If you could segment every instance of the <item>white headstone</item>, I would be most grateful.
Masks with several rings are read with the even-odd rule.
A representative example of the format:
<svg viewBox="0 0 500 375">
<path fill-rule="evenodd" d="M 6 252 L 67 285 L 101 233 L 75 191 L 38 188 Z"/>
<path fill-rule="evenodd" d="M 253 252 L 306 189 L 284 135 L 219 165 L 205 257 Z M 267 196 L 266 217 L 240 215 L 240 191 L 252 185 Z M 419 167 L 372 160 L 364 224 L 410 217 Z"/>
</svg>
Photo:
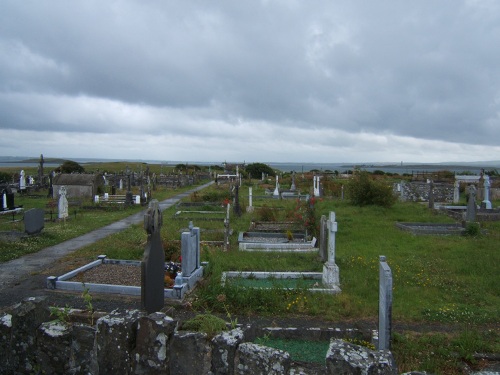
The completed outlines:
<svg viewBox="0 0 500 375">
<path fill-rule="evenodd" d="M 59 192 L 60 198 L 59 196 L 58 209 L 58 215 L 59 219 L 64 219 L 69 216 L 68 215 L 68 201 L 66 195 L 66 188 L 65 186 L 61 186 Z"/>
<path fill-rule="evenodd" d="M 379 331 L 378 350 L 391 350 L 392 313 L 392 288 L 393 290 L 392 272 L 386 261 L 386 256 L 380 256 L 379 260 Z"/>
<path fill-rule="evenodd" d="M 323 268 L 322 280 L 323 284 L 333 287 L 339 285 L 339 269 L 335 262 L 335 237 L 337 230 L 337 223 L 335 220 L 335 212 L 330 212 L 329 219 L 327 222 L 328 234 L 328 259 Z"/>
<path fill-rule="evenodd" d="M 21 170 L 20 173 L 20 180 L 19 182 L 20 190 L 23 191 L 26 189 L 26 181 L 25 174 L 24 170 Z"/>
<path fill-rule="evenodd" d="M 275 197 L 279 197 L 279 188 L 278 175 L 276 175 L 276 185 L 273 195 Z"/>
<path fill-rule="evenodd" d="M 488 175 L 484 175 L 484 199 L 482 202 L 483 205 L 485 209 L 492 209 L 492 205 L 489 199 L 490 187 L 491 185 L 490 180 Z"/>
</svg>

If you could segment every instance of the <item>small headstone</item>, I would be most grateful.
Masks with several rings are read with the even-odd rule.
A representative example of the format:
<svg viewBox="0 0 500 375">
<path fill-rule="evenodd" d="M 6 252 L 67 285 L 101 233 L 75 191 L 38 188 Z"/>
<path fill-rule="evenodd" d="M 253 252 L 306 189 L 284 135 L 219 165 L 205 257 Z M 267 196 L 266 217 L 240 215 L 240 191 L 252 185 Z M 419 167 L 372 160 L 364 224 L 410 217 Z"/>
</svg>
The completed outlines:
<svg viewBox="0 0 500 375">
<path fill-rule="evenodd" d="M 293 192 L 296 191 L 295 178 L 295 172 L 293 172 L 292 175 L 292 180 L 290 190 L 291 191 Z"/>
<path fill-rule="evenodd" d="M 273 197 L 278 198 L 280 196 L 279 192 L 279 188 L 278 175 L 276 175 L 276 185 L 275 189 L 273 193 Z"/>
<path fill-rule="evenodd" d="M 44 209 L 34 208 L 33 209 L 27 210 L 24 215 L 25 232 L 29 235 L 40 233 L 44 228 Z"/>
<path fill-rule="evenodd" d="M 164 305 L 164 296 L 165 256 L 161 241 L 160 232 L 162 224 L 162 214 L 157 200 L 152 200 L 144 217 L 144 228 L 148 235 L 148 239 L 143 260 L 141 263 L 141 300 L 143 308 L 149 313 L 160 311 Z"/>
</svg>

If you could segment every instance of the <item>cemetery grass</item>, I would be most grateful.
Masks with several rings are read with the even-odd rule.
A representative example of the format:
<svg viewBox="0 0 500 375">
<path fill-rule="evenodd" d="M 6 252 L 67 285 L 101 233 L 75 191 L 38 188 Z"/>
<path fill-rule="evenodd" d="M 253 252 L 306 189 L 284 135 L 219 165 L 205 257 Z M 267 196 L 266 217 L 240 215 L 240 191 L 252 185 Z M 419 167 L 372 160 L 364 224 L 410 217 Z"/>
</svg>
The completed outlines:
<svg viewBox="0 0 500 375">
<path fill-rule="evenodd" d="M 400 371 L 418 369 L 438 373 L 458 373 L 464 361 L 477 367 L 481 364 L 471 356 L 475 352 L 500 353 L 500 332 L 498 327 L 500 312 L 500 289 L 498 278 L 500 223 L 496 222 L 481 224 L 488 233 L 476 236 L 416 236 L 395 227 L 395 222 L 417 222 L 452 223 L 452 218 L 430 211 L 424 204 L 398 203 L 391 208 L 351 206 L 347 201 L 321 199 L 315 205 L 315 216 L 318 223 L 320 216 L 335 210 L 338 224 L 336 247 L 336 261 L 340 269 L 340 280 L 342 291 L 339 295 L 311 294 L 304 288 L 285 290 L 275 287 L 265 290 L 237 287 L 231 284 L 221 285 L 222 271 L 307 271 L 322 272 L 322 263 L 316 254 L 277 254 L 244 252 L 237 249 L 238 231 L 248 231 L 250 221 L 258 221 L 270 215 L 275 220 L 285 220 L 296 208 L 296 203 L 270 200 L 256 202 L 260 207 L 251 214 L 245 212 L 246 201 L 242 198 L 243 214 L 238 218 L 231 213 L 231 249 L 227 252 L 216 246 L 202 245 L 202 259 L 208 262 L 207 275 L 199 287 L 189 296 L 184 305 L 192 313 L 213 313 L 231 320 L 257 320 L 263 317 L 273 320 L 287 319 L 313 325 L 316 321 L 334 325 L 342 322 L 356 326 L 361 322 L 367 322 L 370 328 L 375 329 L 378 315 L 378 260 L 380 255 L 385 255 L 393 273 L 394 284 L 393 309 L 394 338 L 393 349 Z M 118 259 L 141 259 L 147 239 L 142 225 L 137 225 L 73 253 L 70 258 L 92 260 L 100 253 Z M 180 253 L 180 230 L 187 227 L 188 221 L 171 219 L 177 208 L 173 207 L 164 212 L 162 235 L 167 260 L 178 260 Z M 199 221 L 194 224 L 203 228 L 222 228 L 222 222 Z"/>
</svg>

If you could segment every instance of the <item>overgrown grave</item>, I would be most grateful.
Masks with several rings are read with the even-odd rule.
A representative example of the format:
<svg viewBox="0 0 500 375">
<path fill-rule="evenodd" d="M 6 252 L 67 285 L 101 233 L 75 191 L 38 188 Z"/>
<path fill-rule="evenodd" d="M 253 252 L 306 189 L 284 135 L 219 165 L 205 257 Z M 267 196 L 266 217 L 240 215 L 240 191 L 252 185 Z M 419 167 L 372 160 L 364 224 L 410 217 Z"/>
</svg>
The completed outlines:
<svg viewBox="0 0 500 375">
<path fill-rule="evenodd" d="M 229 282 L 241 287 L 269 288 L 275 286 L 286 289 L 305 288 L 311 291 L 321 291 L 329 293 L 340 293 L 338 274 L 338 268 L 335 263 L 335 240 L 334 233 L 336 229 L 335 216 L 332 212 L 331 222 L 324 223 L 331 228 L 329 238 L 333 244 L 328 247 L 332 249 L 324 269 L 323 273 L 313 272 L 291 272 L 287 270 L 282 272 L 246 271 L 227 271 L 222 274 L 222 281 L 223 285 Z M 261 222 L 252 221 L 251 225 L 252 231 L 240 232 L 238 240 L 240 251 L 253 251 L 270 253 L 283 252 L 307 252 L 318 253 L 315 237 L 309 238 L 304 223 L 302 227 L 303 233 L 297 233 L 298 223 L 308 221 L 299 214 L 300 219 L 293 222 L 276 222 L 272 220 Z M 265 218 L 275 218 L 273 211 L 266 206 L 262 206 L 255 214 Z M 274 232 L 269 230 L 273 224 L 275 228 L 280 228 L 280 232 Z M 314 201 L 304 203 L 313 207 Z M 258 232 L 259 228 L 264 230 Z"/>
</svg>

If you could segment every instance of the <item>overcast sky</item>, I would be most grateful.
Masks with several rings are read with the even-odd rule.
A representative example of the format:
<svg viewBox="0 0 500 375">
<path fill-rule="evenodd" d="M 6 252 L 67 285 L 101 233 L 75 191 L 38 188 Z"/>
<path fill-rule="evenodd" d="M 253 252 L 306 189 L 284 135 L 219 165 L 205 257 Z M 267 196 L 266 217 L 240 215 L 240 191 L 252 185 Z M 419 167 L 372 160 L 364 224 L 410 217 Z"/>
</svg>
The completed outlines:
<svg viewBox="0 0 500 375">
<path fill-rule="evenodd" d="M 321 162 L 432 162 L 500 160 L 500 0 L 339 1 L 291 0 L 162 1 L 76 1 L 34 1 L 2 0 L 0 15 L 0 156 L 86 157 L 172 161 Z"/>
</svg>

